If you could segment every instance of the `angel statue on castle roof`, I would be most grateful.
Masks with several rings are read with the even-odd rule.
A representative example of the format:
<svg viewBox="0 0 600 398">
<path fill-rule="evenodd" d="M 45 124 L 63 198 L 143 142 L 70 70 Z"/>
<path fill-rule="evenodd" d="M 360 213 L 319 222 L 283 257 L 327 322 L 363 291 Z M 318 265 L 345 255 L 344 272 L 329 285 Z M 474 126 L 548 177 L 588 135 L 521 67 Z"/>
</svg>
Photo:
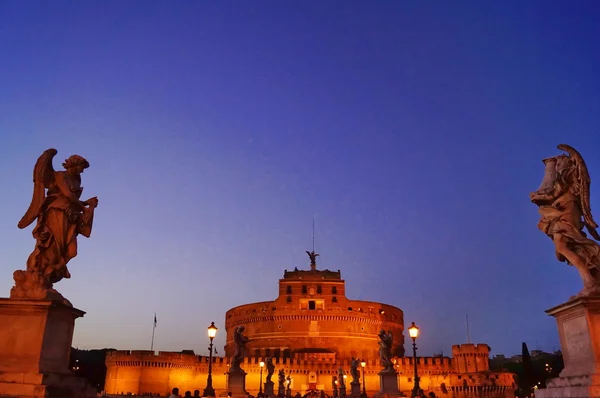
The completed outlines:
<svg viewBox="0 0 600 398">
<path fill-rule="evenodd" d="M 530 194 L 531 201 L 538 206 L 541 217 L 537 227 L 554 242 L 557 259 L 575 267 L 583 280 L 584 288 L 577 296 L 585 296 L 600 294 L 600 283 L 598 271 L 600 267 L 600 247 L 595 240 L 600 240 L 600 236 L 596 230 L 598 226 L 592 217 L 590 203 L 590 187 L 591 181 L 587 167 L 580 153 L 569 145 L 561 144 L 557 148 L 569 153 L 544 159 L 545 167 L 545 174 L 541 185 L 538 190 Z M 594 240 L 588 238 L 584 231 L 585 227 Z"/>
<path fill-rule="evenodd" d="M 32 233 L 36 243 L 34 249 L 28 258 L 26 271 L 18 270 L 14 272 L 15 285 L 11 290 L 11 298 L 24 298 L 62 301 L 66 304 L 71 304 L 53 289 L 53 284 L 71 276 L 66 264 L 77 255 L 77 236 L 81 234 L 88 238 L 91 234 L 94 211 L 98 204 L 98 199 L 94 197 L 85 201 L 80 200 L 83 189 L 81 185 L 81 173 L 90 166 L 86 159 L 78 155 L 72 155 L 63 163 L 64 171 L 55 171 L 51 162 L 57 153 L 57 149 L 48 149 L 38 159 L 35 165 L 33 175 L 34 189 L 32 201 L 27 211 L 18 224 L 19 229 L 25 228 L 37 221 Z"/>
</svg>

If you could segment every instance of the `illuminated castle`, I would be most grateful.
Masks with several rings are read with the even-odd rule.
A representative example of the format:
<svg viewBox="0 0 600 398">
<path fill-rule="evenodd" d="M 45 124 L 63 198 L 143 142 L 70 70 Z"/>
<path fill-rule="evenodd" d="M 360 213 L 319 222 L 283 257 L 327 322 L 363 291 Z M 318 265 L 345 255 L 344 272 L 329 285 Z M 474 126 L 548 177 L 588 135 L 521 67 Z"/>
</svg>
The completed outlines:
<svg viewBox="0 0 600 398">
<path fill-rule="evenodd" d="M 303 395 L 310 389 L 323 390 L 332 396 L 334 378 L 340 366 L 349 374 L 351 357 L 363 358 L 367 364 L 364 369 L 367 394 L 372 397 L 380 388 L 378 372 L 382 369 L 378 353 L 379 330 L 391 331 L 394 337 L 393 358 L 401 391 L 409 392 L 413 385 L 413 359 L 404 357 L 403 337 L 404 323 L 402 310 L 390 305 L 368 301 L 350 300 L 346 297 L 345 284 L 340 271 L 316 270 L 315 253 L 310 253 L 312 262 L 310 270 L 284 271 L 284 276 L 279 281 L 279 296 L 273 301 L 254 303 L 235 307 L 226 312 L 226 324 L 227 338 L 224 357 L 213 358 L 213 384 L 218 396 L 227 396 L 227 374 L 230 359 L 234 351 L 233 334 L 236 327 L 245 326 L 244 334 L 250 339 L 242 368 L 247 372 L 246 388 L 249 393 L 256 396 L 259 389 L 260 361 L 272 356 L 276 368 L 273 382 L 277 380 L 277 372 L 282 369 L 292 377 L 291 387 L 293 394 L 299 392 Z M 182 391 L 204 390 L 208 373 L 208 357 L 182 353 L 142 351 L 115 351 L 107 354 L 106 362 L 107 370 L 105 389 L 108 394 L 130 393 L 135 394 L 156 393 L 165 395 L 175 386 Z M 427 391 L 434 391 L 436 395 L 459 396 L 474 392 L 512 396 L 515 386 L 514 375 L 510 373 L 494 373 L 489 370 L 489 345 L 464 344 L 452 346 L 452 357 L 417 357 L 421 388 Z"/>
<path fill-rule="evenodd" d="M 337 360 L 349 360 L 354 357 L 373 360 L 378 358 L 378 334 L 380 330 L 390 330 L 394 337 L 393 355 L 400 357 L 404 355 L 403 340 L 404 323 L 402 310 L 390 305 L 368 301 L 349 300 L 346 296 L 345 284 L 340 271 L 318 270 L 314 266 L 309 270 L 284 271 L 284 278 L 279 280 L 279 297 L 273 301 L 248 304 L 232 308 L 226 314 L 227 343 L 225 348 L 226 356 L 232 356 L 234 351 L 233 334 L 237 326 L 245 326 L 245 334 L 250 340 L 247 346 L 247 355 L 257 357 L 275 357 L 307 359 L 334 363 Z"/>
</svg>

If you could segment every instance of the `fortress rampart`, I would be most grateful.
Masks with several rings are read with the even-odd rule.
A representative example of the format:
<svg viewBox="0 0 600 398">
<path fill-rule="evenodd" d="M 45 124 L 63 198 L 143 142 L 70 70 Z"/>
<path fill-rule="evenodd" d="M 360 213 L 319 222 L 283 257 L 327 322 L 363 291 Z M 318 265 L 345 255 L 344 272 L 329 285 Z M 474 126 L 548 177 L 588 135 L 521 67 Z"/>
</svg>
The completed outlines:
<svg viewBox="0 0 600 398">
<path fill-rule="evenodd" d="M 166 395 L 174 386 L 183 391 L 203 390 L 206 386 L 209 357 L 188 354 L 159 351 L 157 355 L 150 351 L 115 351 L 107 353 L 106 359 L 107 373 L 105 391 L 109 394 L 131 393 L 135 395 L 152 393 Z M 418 357 L 417 362 L 422 388 L 426 391 L 433 391 L 437 394 L 451 394 L 467 391 L 479 391 L 500 392 L 511 396 L 514 385 L 514 376 L 509 373 L 495 373 L 482 370 L 476 373 L 458 373 L 456 358 L 440 357 Z M 333 377 L 337 375 L 338 368 L 342 367 L 349 376 L 350 370 L 350 360 L 331 360 L 316 361 L 299 357 L 290 358 L 281 355 L 273 359 L 276 369 L 272 380 L 277 383 L 277 373 L 281 368 L 292 377 L 291 389 L 302 394 L 308 389 L 308 377 L 316 377 L 318 388 L 331 395 L 333 391 Z M 227 396 L 227 373 L 229 366 L 229 357 L 213 357 L 213 384 L 218 396 Z M 413 358 L 395 356 L 394 361 L 401 390 L 408 393 L 412 387 L 413 367 Z M 246 381 L 246 390 L 255 397 L 259 389 L 260 365 L 261 357 L 244 358 L 243 369 L 247 372 Z M 365 371 L 366 390 L 369 397 L 380 389 L 378 373 L 382 367 L 379 360 L 367 360 Z M 263 369 L 263 383 L 267 372 Z"/>
</svg>

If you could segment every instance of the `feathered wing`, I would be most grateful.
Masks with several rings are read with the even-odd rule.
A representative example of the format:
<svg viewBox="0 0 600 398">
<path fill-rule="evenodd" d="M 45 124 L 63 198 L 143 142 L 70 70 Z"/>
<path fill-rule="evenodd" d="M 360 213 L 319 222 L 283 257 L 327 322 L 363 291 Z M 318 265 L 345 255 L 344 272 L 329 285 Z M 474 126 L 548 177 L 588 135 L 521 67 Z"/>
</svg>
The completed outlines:
<svg viewBox="0 0 600 398">
<path fill-rule="evenodd" d="M 590 189 L 591 179 L 586 165 L 580 153 L 571 146 L 564 144 L 560 144 L 557 148 L 569 153 L 570 157 L 574 159 L 577 169 L 580 188 L 580 204 L 586 228 L 593 238 L 600 241 L 600 236 L 596 230 L 598 225 L 593 218 L 591 211 L 590 200 Z"/>
<path fill-rule="evenodd" d="M 31 203 L 25 214 L 19 222 L 17 226 L 21 229 L 25 228 L 31 224 L 37 217 L 41 207 L 45 199 L 45 189 L 50 188 L 54 183 L 54 171 L 52 163 L 54 157 L 57 153 L 56 149 L 52 148 L 45 151 L 38 159 L 35 165 L 33 173 L 34 190 Z"/>
</svg>

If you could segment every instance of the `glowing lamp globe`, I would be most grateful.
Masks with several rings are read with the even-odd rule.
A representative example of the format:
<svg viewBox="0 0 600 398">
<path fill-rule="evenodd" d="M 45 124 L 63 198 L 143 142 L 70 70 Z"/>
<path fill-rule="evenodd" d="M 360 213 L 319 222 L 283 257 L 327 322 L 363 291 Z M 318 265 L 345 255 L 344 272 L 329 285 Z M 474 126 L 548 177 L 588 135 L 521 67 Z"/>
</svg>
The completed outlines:
<svg viewBox="0 0 600 398">
<path fill-rule="evenodd" d="M 366 362 L 365 361 L 361 361 L 360 365 L 364 368 L 366 366 Z"/>
<path fill-rule="evenodd" d="M 211 340 L 214 338 L 215 338 L 218 328 L 214 325 L 214 322 L 211 322 L 211 324 L 208 328 L 208 336 Z"/>
<path fill-rule="evenodd" d="M 262 369 L 263 366 L 264 368 L 265 362 L 261 361 L 260 360 L 259 365 Z"/>
<path fill-rule="evenodd" d="M 409 335 L 412 339 L 416 339 L 417 338 L 419 333 L 419 329 L 415 324 L 413 321 L 408 329 L 409 333 Z"/>
</svg>

